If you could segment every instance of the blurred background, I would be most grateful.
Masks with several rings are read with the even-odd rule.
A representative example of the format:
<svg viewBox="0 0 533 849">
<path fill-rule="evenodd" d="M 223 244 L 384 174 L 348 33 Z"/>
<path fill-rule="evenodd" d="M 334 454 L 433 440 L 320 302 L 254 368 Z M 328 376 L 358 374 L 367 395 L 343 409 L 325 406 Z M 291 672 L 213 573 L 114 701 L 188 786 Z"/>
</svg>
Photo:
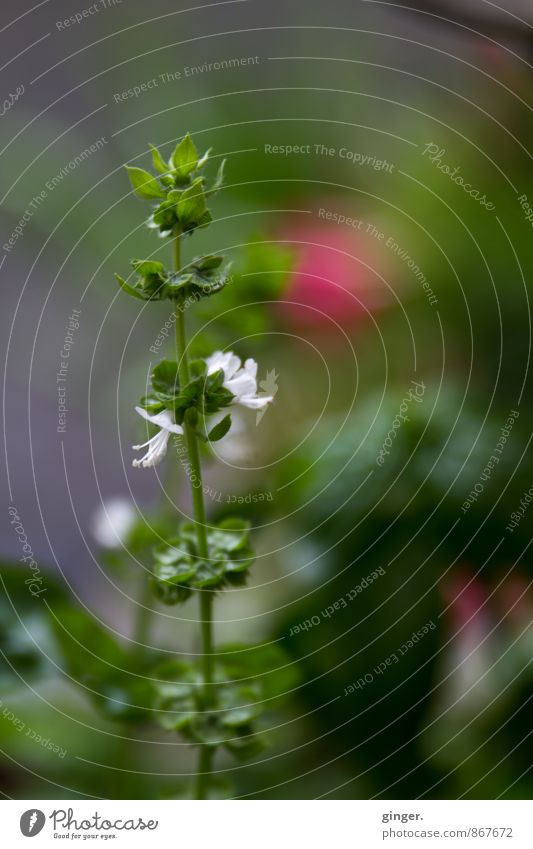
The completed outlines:
<svg viewBox="0 0 533 849">
<path fill-rule="evenodd" d="M 164 303 L 148 309 L 118 292 L 113 273 L 126 276 L 132 256 L 168 260 L 170 246 L 145 228 L 146 207 L 131 194 L 122 164 L 150 167 L 148 142 L 170 155 L 176 140 L 189 130 L 199 149 L 213 148 L 211 170 L 227 157 L 227 184 L 213 204 L 214 225 L 196 237 L 193 252 L 224 252 L 233 263 L 234 281 L 220 297 L 187 313 L 194 354 L 227 347 L 259 361 L 259 379 L 277 387 L 275 402 L 258 424 L 251 412 L 205 459 L 208 513 L 215 521 L 238 507 L 251 519 L 258 556 L 250 586 L 223 594 L 216 606 L 217 643 L 254 642 L 270 655 L 265 730 L 271 747 L 251 763 L 217 762 L 222 775 L 231 777 L 235 796 L 250 798 L 530 798 L 532 553 L 531 376 L 530 372 L 533 197 L 531 82 L 533 12 L 527 0 L 508 0 L 505 10 L 479 0 L 401 4 L 337 0 L 331 3 L 236 0 L 192 5 L 161 0 L 146 5 L 127 0 L 2 4 L 1 249 L 4 415 L 0 705 L 0 792 L 12 798 L 156 798 L 175 795 L 175 785 L 194 768 L 190 749 L 175 736 L 159 731 L 115 670 L 131 674 L 131 648 L 140 640 L 166 656 L 192 657 L 199 651 L 195 602 L 164 608 L 141 590 L 162 523 L 190 514 L 187 476 L 176 469 L 133 470 L 131 446 L 144 431 L 133 411 L 153 365 L 173 348 L 160 334 L 171 312 Z M 65 390 L 67 412 L 60 421 L 58 386 Z"/>
</svg>

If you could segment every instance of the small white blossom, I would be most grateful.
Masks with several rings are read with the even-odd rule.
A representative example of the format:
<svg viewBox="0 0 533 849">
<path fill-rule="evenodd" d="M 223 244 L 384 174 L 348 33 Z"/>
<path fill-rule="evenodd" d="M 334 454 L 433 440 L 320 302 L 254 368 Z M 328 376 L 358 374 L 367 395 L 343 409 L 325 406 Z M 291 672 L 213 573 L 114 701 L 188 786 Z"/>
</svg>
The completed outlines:
<svg viewBox="0 0 533 849">
<path fill-rule="evenodd" d="M 247 359 L 242 368 L 240 358 L 231 352 L 225 352 L 218 351 L 206 359 L 208 374 L 212 374 L 220 370 L 224 372 L 223 386 L 231 392 L 235 397 L 232 403 L 241 405 L 248 408 L 258 410 L 264 409 L 273 400 L 273 396 L 267 395 L 257 395 L 257 363 L 252 359 Z"/>
<path fill-rule="evenodd" d="M 151 415 L 144 409 L 140 407 L 135 407 L 136 412 L 145 419 L 160 428 L 159 432 L 144 444 L 132 446 L 135 451 L 149 446 L 147 453 L 140 459 L 133 461 L 133 466 L 137 467 L 141 466 L 145 468 L 152 467 L 158 464 L 166 454 L 168 441 L 171 433 L 180 434 L 184 433 L 183 429 L 180 425 L 176 424 L 172 412 L 165 410 L 155 415 Z"/>
<path fill-rule="evenodd" d="M 91 520 L 91 529 L 94 539 L 101 547 L 110 549 L 120 547 L 125 541 L 136 520 L 136 511 L 133 503 L 124 497 L 116 496 L 101 503 L 95 511 Z"/>
</svg>

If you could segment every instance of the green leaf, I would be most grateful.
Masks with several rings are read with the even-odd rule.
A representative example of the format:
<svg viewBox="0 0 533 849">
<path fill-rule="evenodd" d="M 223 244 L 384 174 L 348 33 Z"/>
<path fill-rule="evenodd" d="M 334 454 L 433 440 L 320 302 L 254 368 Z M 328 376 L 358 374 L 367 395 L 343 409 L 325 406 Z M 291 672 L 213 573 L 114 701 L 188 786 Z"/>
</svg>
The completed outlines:
<svg viewBox="0 0 533 849">
<path fill-rule="evenodd" d="M 144 296 L 137 290 L 133 287 L 126 283 L 126 281 L 117 274 L 114 275 L 118 282 L 121 288 L 128 294 L 138 299 L 145 300 Z"/>
<path fill-rule="evenodd" d="M 205 360 L 201 358 L 194 358 L 189 363 L 190 372 L 193 377 L 197 378 L 205 375 L 207 368 Z"/>
<path fill-rule="evenodd" d="M 224 369 L 218 369 L 217 371 L 211 373 L 207 377 L 208 390 L 214 392 L 222 388 L 225 377 Z"/>
<path fill-rule="evenodd" d="M 168 544 L 162 545 L 155 550 L 154 555 L 158 563 L 163 565 L 174 564 L 178 563 L 183 556 L 183 548 L 180 538 L 169 540 Z"/>
<path fill-rule="evenodd" d="M 141 397 L 139 405 L 151 413 L 156 414 L 163 411 L 165 408 L 159 399 L 153 395 L 147 395 Z"/>
<path fill-rule="evenodd" d="M 162 728 L 168 731 L 182 731 L 193 722 L 195 714 L 195 707 L 191 699 L 192 707 L 188 710 L 185 704 L 180 710 L 179 706 L 167 708 L 168 711 L 176 711 L 172 712 L 162 713 L 159 717 L 158 721 Z"/>
<path fill-rule="evenodd" d="M 141 276 L 156 275 L 163 277 L 165 276 L 165 268 L 162 262 L 143 260 L 132 260 L 131 264 L 136 272 Z"/>
<path fill-rule="evenodd" d="M 188 735 L 193 742 L 215 747 L 220 745 L 226 742 L 230 736 L 230 732 L 222 727 L 216 715 L 197 713 L 190 727 Z"/>
<path fill-rule="evenodd" d="M 224 561 L 224 568 L 228 579 L 233 580 L 235 578 L 237 583 L 241 583 L 240 578 L 237 580 L 237 576 L 248 570 L 255 560 L 255 552 L 250 548 L 244 548 L 238 551 L 235 556 Z"/>
<path fill-rule="evenodd" d="M 201 225 L 204 221 L 208 212 L 206 204 L 206 198 L 203 190 L 201 178 L 193 182 L 191 186 L 184 190 L 181 194 L 177 204 L 177 212 L 180 223 L 184 231 L 189 230 Z"/>
<path fill-rule="evenodd" d="M 135 193 L 140 197 L 144 199 L 164 198 L 165 194 L 159 185 L 155 177 L 148 172 L 138 167 L 134 167 L 126 166 L 129 178 Z"/>
<path fill-rule="evenodd" d="M 193 142 L 189 133 L 177 144 L 177 145 L 172 155 L 171 160 L 173 166 L 180 178 L 186 177 L 198 167 L 198 152 Z"/>
<path fill-rule="evenodd" d="M 274 701 L 283 701 L 288 693 L 301 682 L 301 672 L 297 662 L 289 657 L 278 644 L 264 644 L 253 646 L 246 644 L 232 643 L 218 647 L 219 655 L 219 662 L 223 667 L 226 679 L 233 680 L 244 678 L 251 682 L 253 687 L 259 687 L 261 698 Z"/>
<path fill-rule="evenodd" d="M 261 708 L 257 705 L 247 705 L 230 710 L 222 716 L 221 721 L 225 727 L 236 728 L 248 725 L 261 713 Z"/>
<path fill-rule="evenodd" d="M 225 746 L 237 759 L 242 761 L 255 756 L 265 749 L 266 744 L 263 738 L 257 734 L 248 734 L 241 737 L 236 737 L 226 743 Z"/>
<path fill-rule="evenodd" d="M 153 389 L 159 393 L 170 396 L 175 396 L 179 389 L 179 385 L 178 366 L 177 362 L 168 360 L 163 360 L 153 369 L 151 377 Z"/>
<path fill-rule="evenodd" d="M 198 299 L 208 297 L 222 289 L 228 282 L 228 266 L 223 273 L 216 274 L 224 260 L 224 256 L 209 255 L 202 257 L 197 257 L 192 262 L 185 266 L 177 273 L 170 274 L 165 280 L 167 297 L 180 297 L 184 299 L 191 297 Z"/>
<path fill-rule="evenodd" d="M 157 562 L 154 571 L 154 575 L 158 581 L 175 585 L 177 584 L 186 583 L 189 579 L 195 575 L 195 565 L 191 559 L 186 555 L 182 554 L 180 562 L 174 563 L 166 563 Z"/>
<path fill-rule="evenodd" d="M 231 405 L 235 396 L 230 391 L 223 387 L 218 388 L 214 391 L 208 386 L 204 395 L 202 412 L 206 415 L 211 415 Z"/>
<path fill-rule="evenodd" d="M 154 685 L 158 722 L 167 730 L 181 730 L 191 723 L 197 710 L 195 698 L 194 670 L 188 665 L 173 661 L 158 665 L 152 673 L 166 680 L 158 680 Z"/>
<path fill-rule="evenodd" d="M 232 421 L 229 413 L 218 423 L 214 426 L 208 434 L 208 441 L 215 442 L 221 440 L 228 432 L 231 426 Z"/>
<path fill-rule="evenodd" d="M 215 272 L 222 264 L 224 260 L 224 256 L 220 255 L 207 255 L 203 256 L 197 257 L 186 267 L 192 269 L 201 275 L 209 279 L 213 276 Z"/>
<path fill-rule="evenodd" d="M 183 295 L 184 298 L 186 294 L 185 291 L 193 278 L 193 274 L 182 274 L 180 275 L 174 274 L 170 276 L 167 285 L 169 295 L 176 297 Z"/>
<path fill-rule="evenodd" d="M 185 602 L 189 597 L 191 593 L 190 589 L 188 587 L 181 584 L 175 585 L 164 582 L 160 582 L 154 579 L 152 584 L 154 593 L 157 599 L 164 604 L 170 606 Z"/>
<path fill-rule="evenodd" d="M 208 226 L 213 220 L 213 218 L 209 210 L 206 208 L 204 213 L 200 217 L 197 225 L 199 228 Z"/>
<path fill-rule="evenodd" d="M 143 260 L 132 260 L 132 265 L 139 275 L 140 279 L 136 284 L 137 291 L 141 291 L 144 298 L 148 299 L 160 300 L 168 296 L 168 275 L 162 263 L 153 261 Z"/>
<path fill-rule="evenodd" d="M 250 529 L 250 523 L 248 520 L 237 517 L 228 517 L 218 522 L 218 528 L 225 531 L 242 532 L 248 533 Z"/>
<path fill-rule="evenodd" d="M 170 192 L 167 200 L 164 200 L 154 211 L 152 217 L 153 224 L 158 227 L 163 234 L 173 230 L 177 223 L 177 217 L 176 200 L 170 198 L 171 192 Z"/>
<path fill-rule="evenodd" d="M 194 407 L 198 408 L 202 404 L 203 378 L 194 378 L 184 387 L 180 387 L 179 393 L 174 393 L 172 397 L 175 414 L 180 415 L 179 424 L 181 424 L 184 418 L 186 412 L 189 408 Z"/>
<path fill-rule="evenodd" d="M 169 167 L 162 157 L 158 149 L 154 145 L 150 144 L 149 146 L 151 150 L 153 166 L 160 174 L 165 174 L 169 172 Z"/>
<path fill-rule="evenodd" d="M 223 577 L 223 564 L 201 563 L 199 567 L 197 568 L 195 578 L 191 583 L 196 588 L 206 588 L 218 585 Z"/>
</svg>

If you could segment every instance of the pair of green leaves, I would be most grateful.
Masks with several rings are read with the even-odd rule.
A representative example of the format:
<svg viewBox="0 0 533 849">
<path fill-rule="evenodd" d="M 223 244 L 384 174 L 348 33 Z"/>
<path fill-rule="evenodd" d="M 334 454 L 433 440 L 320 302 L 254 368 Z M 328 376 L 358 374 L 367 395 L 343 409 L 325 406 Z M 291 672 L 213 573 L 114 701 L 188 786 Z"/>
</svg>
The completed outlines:
<svg viewBox="0 0 533 849">
<path fill-rule="evenodd" d="M 225 160 L 221 164 L 213 184 L 207 190 L 205 177 L 200 172 L 208 161 L 209 150 L 201 158 L 191 138 L 188 133 L 177 145 L 169 160 L 165 162 L 158 149 L 151 144 L 152 161 L 156 176 L 141 168 L 127 166 L 128 175 L 134 191 L 137 196 L 150 201 L 161 201 L 154 211 L 151 221 L 163 234 L 189 233 L 198 228 L 206 226 L 211 222 L 212 217 L 207 207 L 207 200 L 223 186 Z"/>
<path fill-rule="evenodd" d="M 155 562 L 153 570 L 155 591 L 159 599 L 166 604 L 174 604 L 184 602 L 190 595 L 193 590 L 220 590 L 228 586 L 241 586 L 246 582 L 247 573 L 255 558 L 254 553 L 249 544 L 249 522 L 236 518 L 227 518 L 207 531 L 208 540 L 209 560 L 202 558 L 198 552 L 196 526 L 192 523 L 183 523 L 180 527 L 178 536 L 154 551 Z"/>
<path fill-rule="evenodd" d="M 193 744 L 224 748 L 242 760 L 254 756 L 264 748 L 264 741 L 253 725 L 262 711 L 262 689 L 259 682 L 230 679 L 222 663 L 217 662 L 215 676 L 216 703 L 205 708 L 205 689 L 198 666 L 172 661 L 156 670 L 160 680 L 155 686 L 155 709 L 160 712 L 159 722 L 166 730 L 179 732 Z"/>
<path fill-rule="evenodd" d="M 168 185 L 178 186 L 187 184 L 192 174 L 200 170 L 208 161 L 210 149 L 200 158 L 196 147 L 188 132 L 183 139 L 177 144 L 167 164 L 157 148 L 150 144 L 153 167 L 161 175 L 161 180 Z M 171 179 L 172 183 L 167 182 Z"/>
<path fill-rule="evenodd" d="M 152 392 L 141 399 L 139 404 L 151 414 L 156 414 L 165 409 L 172 410 L 177 424 L 182 424 L 187 413 L 189 423 L 196 427 L 199 419 L 218 412 L 229 406 L 235 396 L 223 386 L 224 372 L 220 370 L 211 374 L 207 374 L 205 360 L 197 359 L 190 362 L 191 379 L 186 385 L 181 386 L 179 376 L 179 366 L 176 361 L 163 360 L 153 370 L 151 376 Z M 227 433 L 231 425 L 231 419 L 229 414 L 207 434 L 197 428 L 196 433 L 204 441 L 217 441 Z"/>
<path fill-rule="evenodd" d="M 161 262 L 145 260 L 132 260 L 132 265 L 138 276 L 136 281 L 132 287 L 116 273 L 115 276 L 121 287 L 127 294 L 142 300 L 158 300 L 169 299 L 183 304 L 188 299 L 199 300 L 204 297 L 208 297 L 224 288 L 229 281 L 228 272 L 229 266 L 221 273 L 220 268 L 224 260 L 224 256 L 214 255 L 205 255 L 196 258 L 177 273 L 167 271 Z"/>
</svg>

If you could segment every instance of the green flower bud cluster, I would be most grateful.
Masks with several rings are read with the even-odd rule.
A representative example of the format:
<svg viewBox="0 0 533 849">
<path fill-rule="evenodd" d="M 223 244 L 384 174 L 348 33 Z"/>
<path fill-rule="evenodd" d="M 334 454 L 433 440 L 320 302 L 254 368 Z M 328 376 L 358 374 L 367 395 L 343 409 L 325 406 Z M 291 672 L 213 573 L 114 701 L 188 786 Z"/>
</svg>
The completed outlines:
<svg viewBox="0 0 533 849">
<path fill-rule="evenodd" d="M 262 712 L 263 689 L 257 681 L 251 681 L 242 670 L 242 680 L 235 676 L 234 664 L 227 668 L 223 655 L 216 665 L 214 685 L 217 691 L 217 701 L 216 708 L 205 704 L 200 672 L 196 665 L 172 661 L 157 669 L 160 681 L 156 686 L 155 708 L 160 712 L 160 725 L 167 730 L 178 731 L 193 744 L 201 744 L 212 748 L 223 747 L 241 761 L 259 754 L 265 746 L 264 738 L 255 730 L 255 722 Z"/>
<path fill-rule="evenodd" d="M 228 518 L 218 523 L 215 527 L 208 530 L 209 559 L 202 558 L 198 549 L 195 529 L 193 523 L 184 523 L 180 526 L 178 535 L 166 544 L 157 548 L 154 553 L 155 563 L 153 570 L 155 591 L 160 601 L 170 605 L 186 601 L 194 589 L 200 590 L 209 589 L 215 591 L 234 586 L 241 586 L 245 584 L 249 568 L 254 561 L 255 555 L 249 544 L 249 523 L 244 520 L 236 518 Z"/>
<path fill-rule="evenodd" d="M 199 359 L 190 362 L 189 367 L 191 378 L 184 386 L 180 385 L 179 364 L 172 360 L 162 360 L 151 372 L 151 392 L 141 398 L 140 405 L 151 415 L 156 415 L 166 409 L 171 411 L 177 424 L 182 424 L 185 420 L 195 428 L 196 434 L 204 441 L 217 441 L 225 435 L 231 426 L 231 419 L 229 415 L 213 427 L 208 434 L 201 431 L 198 426 L 205 418 L 222 410 L 232 403 L 234 395 L 223 386 L 224 373 L 221 369 L 211 374 L 206 373 L 206 361 Z"/>
<path fill-rule="evenodd" d="M 123 290 L 131 296 L 141 300 L 163 300 L 184 301 L 192 296 L 196 300 L 215 294 L 222 290 L 229 281 L 229 265 L 220 274 L 218 271 L 224 260 L 223 256 L 207 255 L 196 258 L 177 273 L 167 271 L 162 262 L 136 259 L 131 262 L 134 271 L 138 274 L 137 280 L 133 286 L 129 285 L 126 281 L 117 274 L 115 276 Z"/>
<path fill-rule="evenodd" d="M 157 148 L 151 145 L 152 160 L 156 175 L 137 167 L 126 167 L 135 194 L 141 198 L 150 201 L 162 199 L 154 210 L 150 221 L 151 225 L 159 229 L 163 235 L 175 235 L 179 233 L 190 233 L 199 227 L 206 227 L 213 219 L 207 207 L 207 200 L 223 186 L 225 159 L 221 164 L 213 184 L 207 190 L 205 177 L 201 172 L 209 160 L 209 150 L 201 158 L 191 138 L 188 133 L 177 145 L 167 164 Z"/>
<path fill-rule="evenodd" d="M 188 133 L 177 145 L 169 161 L 165 162 L 157 148 L 151 144 L 152 159 L 156 175 L 137 167 L 126 167 L 133 190 L 138 197 L 151 202 L 160 201 L 153 210 L 148 223 L 164 236 L 179 237 L 192 234 L 196 229 L 207 226 L 213 219 L 207 205 L 208 199 L 218 192 L 223 184 L 225 160 L 221 163 L 213 184 L 207 189 L 205 176 L 201 173 L 209 159 L 209 150 L 201 157 Z M 143 300 L 159 300 L 168 299 L 180 302 L 191 296 L 197 299 L 210 296 L 224 288 L 228 281 L 228 267 L 221 269 L 224 260 L 222 256 L 207 255 L 197 257 L 184 267 L 171 271 L 167 270 L 161 262 L 148 260 L 134 259 L 131 264 L 138 278 L 132 286 L 119 275 L 115 275 L 122 289 L 131 296 Z"/>
</svg>

